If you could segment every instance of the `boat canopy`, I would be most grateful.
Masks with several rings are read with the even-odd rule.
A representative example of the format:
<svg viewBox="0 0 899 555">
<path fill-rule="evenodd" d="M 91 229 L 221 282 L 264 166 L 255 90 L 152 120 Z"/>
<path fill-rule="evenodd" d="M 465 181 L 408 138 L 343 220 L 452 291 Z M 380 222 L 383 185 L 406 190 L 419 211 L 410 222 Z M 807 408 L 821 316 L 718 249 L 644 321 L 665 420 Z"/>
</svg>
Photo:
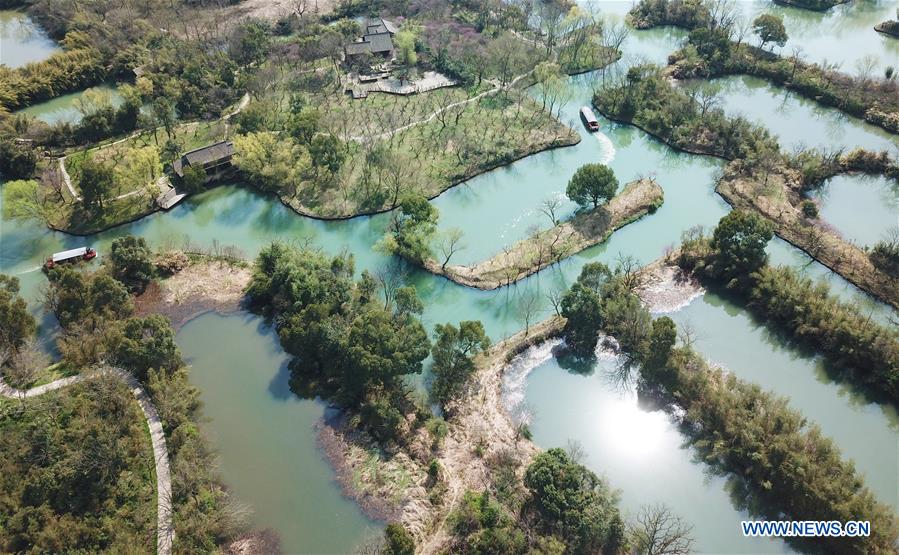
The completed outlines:
<svg viewBox="0 0 899 555">
<path fill-rule="evenodd" d="M 587 123 L 598 123 L 598 121 L 592 110 L 588 107 L 585 106 L 580 109 L 582 115 L 585 119 Z"/>
<path fill-rule="evenodd" d="M 83 257 L 87 253 L 88 249 L 85 247 L 81 247 L 52 254 L 52 261 L 55 263 L 60 262 L 74 258 L 79 257 Z"/>
</svg>

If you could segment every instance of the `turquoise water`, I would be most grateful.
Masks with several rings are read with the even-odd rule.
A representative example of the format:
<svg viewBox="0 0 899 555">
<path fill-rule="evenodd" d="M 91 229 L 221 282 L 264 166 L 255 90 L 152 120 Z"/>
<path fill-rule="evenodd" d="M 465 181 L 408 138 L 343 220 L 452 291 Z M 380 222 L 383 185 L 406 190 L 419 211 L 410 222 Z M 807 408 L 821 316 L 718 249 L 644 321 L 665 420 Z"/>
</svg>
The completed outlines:
<svg viewBox="0 0 899 555">
<path fill-rule="evenodd" d="M 642 506 L 663 503 L 694 526 L 692 534 L 697 540 L 692 550 L 699 553 L 781 553 L 790 551 L 781 541 L 761 538 L 743 538 L 739 530 L 740 521 L 749 518 L 746 512 L 735 509 L 726 478 L 709 473 L 708 467 L 697 463 L 683 436 L 663 411 L 650 412 L 640 407 L 634 388 L 622 385 L 616 378 L 616 361 L 604 358 L 586 370 L 569 367 L 553 357 L 533 370 L 528 378 L 526 392 L 528 407 L 535 415 L 531 427 L 536 442 L 541 445 L 564 446 L 570 441 L 580 446 L 584 454 L 583 463 L 601 475 L 614 487 L 620 488 L 620 506 L 626 518 L 634 516 Z"/>
<path fill-rule="evenodd" d="M 860 246 L 872 246 L 879 241 L 886 239 L 890 230 L 899 227 L 899 184 L 881 176 L 851 175 L 841 175 L 828 180 L 822 187 L 814 192 L 812 196 L 819 205 L 819 217 L 832 226 L 845 238 Z"/>
<path fill-rule="evenodd" d="M 83 114 L 79 107 L 79 102 L 84 98 L 85 90 L 73 93 L 62 95 L 51 100 L 28 107 L 16 113 L 32 116 L 51 125 L 62 122 L 76 124 L 82 119 Z M 111 106 L 118 107 L 124 102 L 115 86 L 105 84 L 91 89 L 107 93 Z"/>
<path fill-rule="evenodd" d="M 899 136 L 887 132 L 858 118 L 848 116 L 833 108 L 822 106 L 793 92 L 773 86 L 763 79 L 749 76 L 730 76 L 714 80 L 702 86 L 719 92 L 721 96 L 721 107 L 730 115 L 740 115 L 768 129 L 778 137 L 782 150 L 791 152 L 804 148 L 824 149 L 832 152 L 838 150 L 850 151 L 856 147 L 876 151 L 885 150 L 892 153 L 899 151 Z"/>
<path fill-rule="evenodd" d="M 611 239 L 512 287 L 490 292 L 470 290 L 411 268 L 408 275 L 425 303 L 424 325 L 480 318 L 493 339 L 502 339 L 524 326 L 517 306 L 522 295 L 533 290 L 545 291 L 571 282 L 586 262 L 597 260 L 612 264 L 620 252 L 648 263 L 680 240 L 680 233 L 696 224 L 712 227 L 729 208 L 713 191 L 719 161 L 676 153 L 635 129 L 601 120 L 601 134 L 586 135 L 577 121 L 577 107 L 589 102 L 598 74 L 572 78 L 572 98 L 562 116 L 583 134 L 578 146 L 543 153 L 473 179 L 434 200 L 441 212 L 440 229 L 464 225 L 466 248 L 454 262 L 466 263 L 483 259 L 526 235 L 531 225 L 550 226 L 538 207 L 543 200 L 561 195 L 570 176 L 583 162 L 604 161 L 612 167 L 621 182 L 653 174 L 665 191 L 665 205 L 656 213 L 616 232 Z M 298 400 L 286 391 L 285 357 L 271 331 L 256 317 L 241 314 L 225 317 L 207 314 L 183 327 L 177 339 L 192 366 L 191 380 L 200 387 L 208 420 L 202 426 L 220 455 L 222 476 L 238 499 L 253 509 L 253 524 L 272 527 L 282 536 L 286 550 L 296 552 L 346 552 L 379 528 L 342 496 L 316 446 L 313 425 L 326 409 L 318 402 Z M 582 376 L 549 361 L 526 379 L 526 403 L 534 408 L 533 426 L 537 443 L 544 447 L 564 446 L 569 437 L 580 441 L 588 455 L 584 462 L 622 492 L 622 505 L 628 512 L 645 503 L 666 502 L 694 525 L 698 548 L 708 552 L 783 551 L 783 543 L 743 540 L 734 524 L 745 515 L 729 498 L 727 483 L 694 460 L 662 413 L 642 412 L 628 390 L 609 378 L 603 365 Z M 326 223 L 297 216 L 274 199 L 238 185 L 227 185 L 190 198 L 167 213 L 160 213 L 85 239 L 46 230 L 37 223 L 0 221 L 0 271 L 19 275 L 31 309 L 38 314 L 45 281 L 39 269 L 42 260 L 54 251 L 89 244 L 100 250 L 99 264 L 113 239 L 128 233 L 143 236 L 152 247 L 195 245 L 236 245 L 249 258 L 272 240 L 297 241 L 308 239 L 331 254 L 346 248 L 355 255 L 357 270 L 381 268 L 394 262 L 373 248 L 386 229 L 388 215 Z M 744 310 L 708 293 L 671 316 L 696 328 L 699 350 L 713 362 L 724 364 L 739 376 L 790 397 L 792 405 L 823 429 L 857 465 L 878 497 L 896 507 L 897 420 L 893 410 L 872 403 L 844 383 L 831 378 L 819 360 L 802 353 L 752 320 Z M 813 276 L 828 280 L 843 298 L 857 303 L 883 322 L 892 312 L 790 246 L 777 240 L 769 248 L 772 260 L 799 268 Z M 685 34 L 665 29 L 632 34 L 625 43 L 623 66 L 646 58 L 660 64 Z M 782 115 L 771 115 L 765 86 L 746 94 L 737 88 L 732 99 L 774 130 Z M 801 116 L 776 133 L 801 139 L 801 125 L 829 127 L 833 113 L 800 106 Z M 832 139 L 881 140 L 879 134 L 862 125 Z M 857 218 L 860 229 L 881 229 L 873 218 Z M 53 317 L 43 322 L 42 337 L 52 340 Z M 820 140 L 823 133 L 811 126 L 806 140 Z M 618 3 L 610 7 L 620 15 L 629 5 Z M 559 215 L 570 215 L 573 205 L 564 203 Z M 546 302 L 541 317 L 550 313 Z"/>
<path fill-rule="evenodd" d="M 284 552 L 349 553 L 358 545 L 361 536 L 377 533 L 381 525 L 368 520 L 355 504 L 342 497 L 332 481 L 334 472 L 315 446 L 315 424 L 325 412 L 325 403 L 298 399 L 289 389 L 288 357 L 280 347 L 276 333 L 258 317 L 243 314 L 228 317 L 208 313 L 190 322 L 178 333 L 177 340 L 190 367 L 190 380 L 200 389 L 205 414 L 215 425 L 205 427 L 219 455 L 221 476 L 232 488 L 237 500 L 266 500 L 253 504 L 252 525 L 278 530 Z"/>
</svg>

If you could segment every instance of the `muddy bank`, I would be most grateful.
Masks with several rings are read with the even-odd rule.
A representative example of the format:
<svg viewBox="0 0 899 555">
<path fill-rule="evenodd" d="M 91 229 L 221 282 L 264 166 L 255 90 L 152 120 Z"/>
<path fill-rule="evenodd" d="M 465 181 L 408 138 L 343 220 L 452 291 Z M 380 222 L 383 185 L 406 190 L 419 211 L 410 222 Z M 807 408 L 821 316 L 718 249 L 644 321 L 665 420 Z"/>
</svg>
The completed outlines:
<svg viewBox="0 0 899 555">
<path fill-rule="evenodd" d="M 322 418 L 316 425 L 318 446 L 334 470 L 343 495 L 356 502 L 368 518 L 385 522 L 413 520 L 420 511 L 423 504 L 428 505 L 425 485 L 427 477 L 424 471 L 424 463 L 412 459 L 404 452 L 386 452 L 367 434 L 353 428 L 344 412 Z"/>
<path fill-rule="evenodd" d="M 695 299 L 703 295 L 705 291 L 696 278 L 672 263 L 668 263 L 667 259 L 662 259 L 646 267 L 641 273 L 641 283 L 636 292 L 647 308 L 654 314 L 662 314 L 675 312 L 686 306 Z"/>
<path fill-rule="evenodd" d="M 169 277 L 151 282 L 143 293 L 135 298 L 135 314 L 141 316 L 160 314 L 169 318 L 174 329 L 177 330 L 192 319 L 207 312 L 214 311 L 223 314 L 229 314 L 240 310 L 245 288 L 249 282 L 252 274 L 251 270 L 247 265 L 200 258 L 188 262 Z"/>
</svg>

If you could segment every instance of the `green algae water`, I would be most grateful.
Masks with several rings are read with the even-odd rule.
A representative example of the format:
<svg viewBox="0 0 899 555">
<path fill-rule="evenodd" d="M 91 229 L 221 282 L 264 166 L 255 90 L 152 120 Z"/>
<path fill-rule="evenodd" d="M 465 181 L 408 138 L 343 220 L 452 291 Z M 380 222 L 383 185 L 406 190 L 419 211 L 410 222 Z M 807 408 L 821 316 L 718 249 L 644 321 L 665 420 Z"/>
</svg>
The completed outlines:
<svg viewBox="0 0 899 555">
<path fill-rule="evenodd" d="M 550 226 L 539 208 L 544 199 L 563 197 L 568 178 L 585 162 L 609 163 L 622 184 L 641 176 L 654 176 L 665 191 L 665 204 L 656 212 L 616 232 L 608 242 L 585 251 L 510 288 L 486 292 L 464 288 L 421 271 L 408 271 L 426 307 L 423 319 L 428 330 L 438 323 L 480 318 L 495 341 L 524 327 L 517 304 L 523 295 L 569 284 L 591 260 L 613 264 L 620 252 L 648 263 L 680 240 L 680 234 L 694 225 L 713 226 L 729 209 L 713 190 L 720 161 L 677 153 L 638 130 L 601 119 L 601 133 L 588 135 L 577 120 L 577 109 L 589 102 L 600 73 L 571 78 L 571 99 L 560 116 L 582 134 L 579 145 L 542 153 L 472 179 L 434 200 L 441 213 L 439 229 L 462 228 L 467 246 L 453 263 L 475 262 L 526 236 L 532 226 Z M 327 410 L 322 403 L 297 399 L 287 388 L 286 356 L 272 331 L 257 317 L 202 315 L 180 330 L 177 340 L 191 366 L 191 381 L 200 388 L 207 420 L 201 426 L 220 456 L 222 477 L 237 499 L 251 510 L 254 525 L 275 529 L 288 552 L 347 553 L 383 525 L 369 520 L 340 491 L 316 444 L 314 424 Z M 520 374 L 520 402 L 531 409 L 535 441 L 542 447 L 564 446 L 570 438 L 580 442 L 586 453 L 585 463 L 621 492 L 622 507 L 631 513 L 642 505 L 665 502 L 693 525 L 697 549 L 704 552 L 775 552 L 788 550 L 781 541 L 743 539 L 736 525 L 746 515 L 727 480 L 714 475 L 683 446 L 685 440 L 664 414 L 641 409 L 628 386 L 615 379 L 613 361 L 601 359 L 594 368 L 575 368 L 551 358 Z M 274 199 L 237 184 L 222 186 L 189 198 L 173 209 L 87 238 L 48 231 L 38 223 L 0 220 L 0 272 L 18 275 L 31 310 L 39 316 L 45 280 L 39 266 L 54 251 L 85 245 L 98 247 L 100 264 L 113 239 L 128 234 L 143 236 L 152 247 L 236 245 L 248 259 L 271 241 L 309 241 L 332 254 L 345 249 L 354 254 L 357 271 L 380 268 L 394 262 L 374 248 L 387 227 L 388 215 L 328 223 L 298 216 Z M 899 425 L 893 409 L 871 401 L 831 372 L 817 357 L 806 355 L 753 320 L 744 310 L 709 292 L 670 316 L 696 330 L 698 351 L 742 378 L 789 397 L 791 406 L 819 425 L 855 464 L 879 499 L 896 507 Z M 724 103 L 741 109 L 780 136 L 783 145 L 798 143 L 872 147 L 894 139 L 853 120 L 833 121 L 839 114 L 790 97 L 791 111 L 772 113 L 780 91 L 737 79 L 722 91 Z M 787 264 L 830 283 L 837 294 L 883 321 L 895 313 L 782 241 L 773 241 L 768 250 L 773 263 Z M 856 33 L 865 3 L 857 2 L 829 15 L 791 13 L 786 22 L 793 40 L 812 47 L 818 35 Z M 661 63 L 686 35 L 677 29 L 632 32 L 624 46 L 622 66 L 644 60 Z M 868 52 L 889 60 L 890 46 L 871 47 L 880 36 L 831 48 L 849 63 Z M 854 233 L 881 233 L 884 220 L 858 217 Z M 56 324 L 52 316 L 43 316 L 40 336 L 51 345 Z M 822 217 L 837 226 L 838 217 L 827 211 L 831 201 L 821 197 Z M 620 18 L 630 3 L 600 3 Z M 33 115 L 48 118 L 53 106 L 34 107 Z M 796 110 L 801 110 L 789 126 L 775 127 Z M 845 125 L 847 132 L 828 135 L 821 131 Z M 575 206 L 565 201 L 560 216 L 570 215 Z M 821 16 L 830 23 L 800 25 Z M 835 196 L 833 184 L 821 194 Z M 895 194 L 864 184 L 882 195 Z M 551 313 L 546 301 L 540 318 Z"/>
<path fill-rule="evenodd" d="M 86 91 L 77 92 L 63 95 L 18 111 L 16 113 L 34 117 L 48 124 L 65 123 L 76 124 L 81 120 L 83 115 L 79 108 L 79 101 L 83 98 Z M 110 104 L 114 107 L 120 106 L 124 101 L 114 85 L 102 84 L 91 89 L 102 92 L 108 95 Z"/>
<path fill-rule="evenodd" d="M 186 324 L 177 335 L 177 340 L 190 367 L 190 381 L 200 389 L 205 416 L 216 424 L 208 427 L 209 439 L 219 455 L 221 476 L 239 500 L 265 500 L 254 504 L 250 518 L 254 526 L 278 530 L 284 552 L 348 553 L 354 550 L 362 537 L 376 533 L 381 526 L 368 520 L 354 503 L 340 494 L 332 469 L 315 446 L 315 423 L 326 410 L 323 402 L 298 399 L 289 389 L 288 357 L 280 347 L 276 333 L 258 317 L 245 314 L 226 316 L 206 314 Z"/>
</svg>

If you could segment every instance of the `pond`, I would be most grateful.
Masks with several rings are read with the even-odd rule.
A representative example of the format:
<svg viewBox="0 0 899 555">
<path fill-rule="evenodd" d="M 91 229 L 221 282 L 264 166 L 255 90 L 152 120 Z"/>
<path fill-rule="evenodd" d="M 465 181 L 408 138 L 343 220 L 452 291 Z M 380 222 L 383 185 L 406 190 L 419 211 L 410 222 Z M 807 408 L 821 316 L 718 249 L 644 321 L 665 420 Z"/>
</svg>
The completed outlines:
<svg viewBox="0 0 899 555">
<path fill-rule="evenodd" d="M 811 195 L 819 205 L 819 217 L 832 226 L 845 238 L 860 246 L 872 246 L 879 241 L 886 239 L 891 230 L 899 227 L 899 183 L 880 176 L 854 175 L 840 175 L 829 180 Z"/>
<path fill-rule="evenodd" d="M 611 239 L 512 287 L 490 292 L 467 289 L 417 270 L 409 273 L 425 305 L 424 322 L 428 330 L 438 323 L 480 318 L 495 341 L 524 327 L 517 303 L 527 291 L 545 291 L 571 282 L 586 262 L 598 260 L 612 265 L 620 252 L 648 263 L 680 240 L 680 233 L 696 224 L 712 227 L 729 209 L 712 188 L 721 162 L 674 152 L 638 130 L 602 120 L 600 134 L 587 134 L 577 120 L 577 108 L 588 103 L 601 73 L 571 78 L 571 97 L 561 116 L 581 133 L 582 141 L 575 147 L 546 152 L 475 178 L 434 200 L 441 213 L 440 228 L 462 227 L 468 247 L 454 262 L 467 263 L 483 259 L 526 235 L 531 225 L 549 227 L 539 203 L 563 195 L 567 181 L 580 164 L 607 161 L 622 184 L 642 175 L 654 175 L 665 191 L 665 204 L 655 213 L 616 232 Z M 274 334 L 260 319 L 242 313 L 230 316 L 205 315 L 184 326 L 177 339 L 192 367 L 191 380 L 200 388 L 208 420 L 201 426 L 220 455 L 222 476 L 237 498 L 253 510 L 253 523 L 277 530 L 287 551 L 345 553 L 381 528 L 342 497 L 316 444 L 314 424 L 326 410 L 322 403 L 299 400 L 287 391 L 285 359 Z M 730 499 L 726 481 L 713 475 L 682 446 L 683 439 L 662 414 L 641 411 L 631 393 L 609 380 L 610 361 L 577 373 L 551 359 L 523 377 L 524 404 L 534 408 L 534 437 L 541 447 L 564 446 L 569 438 L 580 441 L 586 453 L 585 463 L 622 492 L 622 507 L 630 512 L 645 503 L 666 502 L 695 526 L 698 547 L 715 552 L 784 551 L 782 542 L 743 540 L 735 524 L 744 515 Z M 272 240 L 309 240 L 330 254 L 346 249 L 355 256 L 357 271 L 381 268 L 393 262 L 374 247 L 387 227 L 388 215 L 329 223 L 300 217 L 274 199 L 234 183 L 193 196 L 171 210 L 87 238 L 48 231 L 36 222 L 0 221 L 0 272 L 18 275 L 31 310 L 38 314 L 46 281 L 38 268 L 51 252 L 83 245 L 96 246 L 102 259 L 113 239 L 128 234 L 143 236 L 153 248 L 191 244 L 200 246 L 235 245 L 249 258 Z M 754 321 L 743 309 L 708 293 L 671 316 L 697 330 L 697 348 L 711 361 L 723 364 L 743 378 L 786 396 L 854 461 L 880 499 L 895 506 L 897 421 L 893 410 L 870 402 L 846 383 L 831 376 L 818 359 L 801 352 Z M 837 293 L 883 320 L 894 313 L 785 243 L 775 240 L 768 249 L 773 260 L 830 282 Z M 662 29 L 630 34 L 621 66 L 646 58 L 660 64 L 685 35 L 680 30 Z M 768 117 L 767 89 L 759 96 L 751 94 L 742 101 L 764 125 L 777 126 L 779 115 Z M 809 109 L 801 115 L 812 125 L 827 125 L 832 113 Z M 52 342 L 54 318 L 44 316 L 41 332 L 45 342 Z M 858 225 L 879 233 L 883 223 L 860 217 Z M 601 4 L 621 17 L 630 3 Z M 820 140 L 821 132 L 811 127 L 806 140 Z M 880 137 L 861 127 L 856 137 Z M 570 215 L 574 205 L 564 202 L 561 216 Z M 551 310 L 545 300 L 541 317 Z"/>
<path fill-rule="evenodd" d="M 693 526 L 694 553 L 780 553 L 790 551 L 782 541 L 762 538 L 743 538 L 739 531 L 740 521 L 748 518 L 746 513 L 735 508 L 725 478 L 709 473 L 708 467 L 697 463 L 684 437 L 663 411 L 650 412 L 640 407 L 634 386 L 620 382 L 615 357 L 602 354 L 594 364 L 582 367 L 552 356 L 546 344 L 528 352 L 509 369 L 506 381 L 506 400 L 512 410 L 525 411 L 533 437 L 539 445 L 549 447 L 567 447 L 575 443 L 583 453 L 582 463 L 607 480 L 620 493 L 620 505 L 626 520 L 645 506 L 663 503 Z M 523 394 L 526 400 L 524 405 L 516 405 L 515 398 Z M 526 374 L 526 383 L 522 392 L 522 379 Z"/>
<path fill-rule="evenodd" d="M 206 427 L 221 461 L 220 474 L 239 500 L 253 502 L 252 523 L 260 528 L 273 528 L 279 532 L 283 552 L 350 553 L 363 537 L 377 533 L 381 525 L 367 520 L 356 504 L 341 495 L 339 488 L 333 481 L 334 471 L 315 446 L 315 424 L 325 412 L 325 403 L 300 399 L 289 390 L 288 357 L 280 347 L 276 333 L 258 317 L 244 314 L 225 316 L 206 314 L 188 323 L 177 335 L 177 340 L 190 367 L 190 381 L 200 389 L 205 415 L 214 425 Z"/>
<path fill-rule="evenodd" d="M 21 67 L 29 63 L 41 61 L 61 50 L 58 44 L 53 40 L 23 12 L 12 10 L 0 10 L 0 64 L 13 68 Z"/>
</svg>

